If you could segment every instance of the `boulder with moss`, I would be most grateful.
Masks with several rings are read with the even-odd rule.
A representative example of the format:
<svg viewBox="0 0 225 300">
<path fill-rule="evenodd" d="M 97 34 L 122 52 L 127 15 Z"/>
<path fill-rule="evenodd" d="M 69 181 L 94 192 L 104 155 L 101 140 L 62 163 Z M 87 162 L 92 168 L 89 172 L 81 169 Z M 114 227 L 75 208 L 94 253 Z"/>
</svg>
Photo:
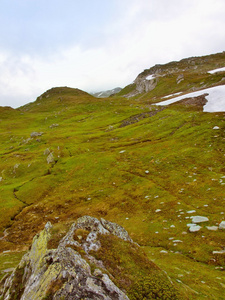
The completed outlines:
<svg viewBox="0 0 225 300">
<path fill-rule="evenodd" d="M 62 237 L 63 225 L 57 229 L 57 225 L 53 227 L 48 222 L 42 232 L 34 237 L 31 249 L 22 259 L 17 267 L 10 276 L 3 278 L 0 287 L 0 299 L 8 300 L 13 299 L 29 300 L 44 299 L 52 299 L 56 300 L 63 299 L 116 299 L 120 300 L 137 299 L 136 296 L 141 288 L 140 276 L 143 281 L 143 288 L 148 290 L 149 295 L 153 295 L 155 300 L 163 295 L 169 299 L 178 299 L 175 289 L 168 279 L 164 274 L 156 265 L 149 261 L 138 245 L 132 241 L 126 230 L 117 224 L 101 219 L 99 220 L 90 216 L 85 216 L 78 219 Z M 150 275 L 154 279 L 153 284 L 149 281 Z M 145 296 L 140 293 L 139 299 L 144 299 Z M 149 284 L 146 285 L 145 278 Z M 166 287 L 163 291 L 163 286 Z"/>
</svg>

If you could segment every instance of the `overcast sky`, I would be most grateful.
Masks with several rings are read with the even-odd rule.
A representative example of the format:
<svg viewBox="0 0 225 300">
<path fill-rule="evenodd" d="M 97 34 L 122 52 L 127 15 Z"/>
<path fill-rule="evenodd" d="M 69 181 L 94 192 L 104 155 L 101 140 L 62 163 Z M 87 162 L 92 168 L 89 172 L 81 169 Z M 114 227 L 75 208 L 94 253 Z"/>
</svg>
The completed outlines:
<svg viewBox="0 0 225 300">
<path fill-rule="evenodd" d="M 118 86 L 123 87 L 132 82 L 140 72 L 154 65 L 193 56 L 198 56 L 225 51 L 225 0 L 75 0 L 0 0 L 0 105 L 18 107 L 34 100 L 48 89 L 58 86 L 67 86 L 81 89 L 90 92 L 111 89 Z"/>
</svg>

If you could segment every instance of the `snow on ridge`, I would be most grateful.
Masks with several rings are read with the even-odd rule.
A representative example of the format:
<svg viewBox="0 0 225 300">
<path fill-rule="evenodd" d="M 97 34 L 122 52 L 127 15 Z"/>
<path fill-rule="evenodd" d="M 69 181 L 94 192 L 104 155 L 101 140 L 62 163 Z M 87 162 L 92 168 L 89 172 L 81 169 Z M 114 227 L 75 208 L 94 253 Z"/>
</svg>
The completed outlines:
<svg viewBox="0 0 225 300">
<path fill-rule="evenodd" d="M 208 72 L 208 73 L 213 74 L 218 72 L 222 72 L 225 71 L 225 67 L 220 68 L 209 71 Z"/>
<path fill-rule="evenodd" d="M 146 78 L 146 80 L 150 80 L 154 79 L 155 75 L 154 74 L 152 75 L 148 75 Z"/>
<path fill-rule="evenodd" d="M 206 98 L 208 102 L 206 104 L 203 108 L 204 113 L 205 112 L 221 112 L 225 111 L 225 85 L 219 85 L 221 86 L 217 86 L 201 90 L 183 95 L 164 101 L 155 104 L 158 105 L 168 105 L 187 98 L 196 97 L 204 94 L 208 94 L 208 95 L 204 97 Z"/>
<path fill-rule="evenodd" d="M 180 92 L 172 94 L 162 97 L 162 99 L 164 99 L 174 96 L 176 96 L 182 93 L 183 92 Z"/>
</svg>

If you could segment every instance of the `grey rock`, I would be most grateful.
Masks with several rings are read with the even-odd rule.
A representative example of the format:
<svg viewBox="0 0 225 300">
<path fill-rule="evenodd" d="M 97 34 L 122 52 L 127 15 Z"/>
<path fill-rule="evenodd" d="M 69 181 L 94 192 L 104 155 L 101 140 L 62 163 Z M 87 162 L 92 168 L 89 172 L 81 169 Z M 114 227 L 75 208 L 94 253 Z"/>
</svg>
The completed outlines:
<svg viewBox="0 0 225 300">
<path fill-rule="evenodd" d="M 31 138 L 32 138 L 36 137 L 44 135 L 43 134 L 43 132 L 33 132 L 30 134 Z"/>
<path fill-rule="evenodd" d="M 207 222 L 210 220 L 206 217 L 202 216 L 194 216 L 192 219 L 192 223 L 198 223 Z"/>
<path fill-rule="evenodd" d="M 109 274 L 96 268 L 92 273 L 90 263 L 96 262 L 93 256 L 88 255 L 83 258 L 79 252 L 75 250 L 76 248 L 84 249 L 87 254 L 91 250 L 97 251 L 101 245 L 97 235 L 115 235 L 125 240 L 132 241 L 125 229 L 118 225 L 107 221 L 103 219 L 99 220 L 88 216 L 84 216 L 76 221 L 71 227 L 67 233 L 59 243 L 57 249 L 48 249 L 48 242 L 51 238 L 51 224 L 49 221 L 42 232 L 34 237 L 31 249 L 22 259 L 18 266 L 8 278 L 4 280 L 2 288 L 0 290 L 0 298 L 4 300 L 14 299 L 16 294 L 17 300 L 33 300 L 44 299 L 51 290 L 50 287 L 57 285 L 57 289 L 53 289 L 51 296 L 54 300 L 66 299 L 71 300 L 86 299 L 101 300 L 103 299 L 108 300 L 112 299 L 119 300 L 129 300 L 125 293 L 118 288 L 112 281 Z M 75 230 L 82 229 L 89 232 L 86 238 L 79 242 L 74 240 Z M 104 271 L 104 265 L 100 266 Z M 19 276 L 22 272 L 23 276 Z M 18 290 L 18 286 L 22 287 Z"/>
<path fill-rule="evenodd" d="M 48 148 L 44 150 L 44 155 L 49 155 L 51 152 L 49 148 Z"/>
<path fill-rule="evenodd" d="M 9 273 L 15 270 L 13 269 L 15 268 L 9 268 L 2 271 L 4 273 Z"/>
<path fill-rule="evenodd" d="M 156 77 L 151 80 L 146 80 L 146 78 L 140 77 L 140 76 L 136 78 L 134 82 L 136 83 L 136 89 L 138 93 L 149 92 L 154 89 L 157 85 L 158 80 L 157 77 Z"/>
<path fill-rule="evenodd" d="M 219 225 L 219 229 L 225 230 L 225 221 L 222 221 Z"/>
<path fill-rule="evenodd" d="M 178 76 L 176 80 L 177 84 L 178 84 L 182 81 L 184 80 L 184 76 L 185 75 L 182 74 L 178 75 Z"/>
<path fill-rule="evenodd" d="M 218 230 L 218 226 L 206 226 L 207 229 L 211 231 L 217 231 Z"/>
<path fill-rule="evenodd" d="M 189 231 L 192 232 L 198 232 L 201 228 L 201 226 L 193 224 L 193 225 L 189 227 Z"/>
<path fill-rule="evenodd" d="M 53 128 L 60 126 L 59 125 L 59 124 L 53 124 L 48 127 Z"/>
<path fill-rule="evenodd" d="M 213 254 L 225 254 L 225 250 L 220 250 L 222 251 L 213 251 Z"/>
<path fill-rule="evenodd" d="M 195 210 L 191 210 L 186 212 L 189 214 L 194 213 L 197 211 Z"/>
<path fill-rule="evenodd" d="M 54 153 L 50 153 L 47 157 L 47 163 L 50 164 L 55 162 L 53 154 Z"/>
</svg>

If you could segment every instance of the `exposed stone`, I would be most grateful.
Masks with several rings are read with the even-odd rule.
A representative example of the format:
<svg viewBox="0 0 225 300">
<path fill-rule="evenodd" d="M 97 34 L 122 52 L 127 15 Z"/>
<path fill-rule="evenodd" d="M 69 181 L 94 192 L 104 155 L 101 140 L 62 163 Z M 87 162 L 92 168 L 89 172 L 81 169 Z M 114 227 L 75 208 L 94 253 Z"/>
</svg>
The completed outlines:
<svg viewBox="0 0 225 300">
<path fill-rule="evenodd" d="M 53 154 L 54 153 L 50 153 L 47 157 L 47 163 L 50 164 L 55 162 Z"/>
<path fill-rule="evenodd" d="M 184 80 L 184 76 L 185 75 L 182 74 L 178 75 L 178 76 L 176 80 L 177 84 L 178 84 L 182 81 Z"/>
<path fill-rule="evenodd" d="M 20 165 L 21 164 L 15 164 L 13 168 L 13 172 L 15 175 L 16 171 Z"/>
<path fill-rule="evenodd" d="M 60 126 L 59 125 L 59 124 L 53 124 L 48 127 L 53 128 Z"/>
<path fill-rule="evenodd" d="M 201 226 L 194 224 L 193 224 L 189 227 L 189 231 L 192 232 L 196 232 L 200 230 L 201 228 Z"/>
<path fill-rule="evenodd" d="M 49 155 L 51 152 L 49 148 L 48 148 L 44 150 L 44 155 Z"/>
<path fill-rule="evenodd" d="M 188 97 L 180 100 L 174 103 L 171 104 L 174 105 L 183 105 L 187 107 L 194 107 L 200 110 L 203 110 L 204 105 L 206 105 L 207 101 L 206 96 L 209 94 L 205 94 L 194 97 Z"/>
<path fill-rule="evenodd" d="M 111 234 L 127 241 L 132 241 L 125 229 L 118 225 L 107 221 L 103 219 L 100 220 L 87 216 L 78 219 L 71 227 L 67 234 L 59 243 L 57 249 L 48 249 L 48 242 L 51 238 L 51 224 L 47 223 L 43 231 L 34 237 L 31 249 L 22 259 L 19 265 L 8 278 L 4 281 L 4 285 L 0 291 L 0 298 L 5 300 L 14 298 L 22 300 L 33 300 L 44 299 L 50 293 L 52 299 L 58 300 L 63 299 L 91 299 L 98 300 L 102 299 L 129 300 L 125 293 L 118 288 L 111 280 L 109 275 L 96 268 L 92 273 L 89 262 L 94 263 L 97 261 L 92 256 L 88 255 L 84 259 L 79 252 L 74 249 L 77 247 L 84 250 L 87 254 L 90 250 L 98 250 L 101 245 L 98 239 L 99 234 L 107 235 Z M 89 232 L 85 240 L 80 243 L 74 240 L 75 231 L 81 229 Z M 100 264 L 103 269 L 105 267 Z"/>
<path fill-rule="evenodd" d="M 9 273 L 15 270 L 13 269 L 15 268 L 9 268 L 2 271 L 4 273 Z"/>
<path fill-rule="evenodd" d="M 225 250 L 220 250 L 222 251 L 213 251 L 213 254 L 225 254 Z"/>
<path fill-rule="evenodd" d="M 160 253 L 167 254 L 168 252 L 169 251 L 163 250 L 161 250 Z"/>
<path fill-rule="evenodd" d="M 143 81 L 143 78 L 138 77 L 135 81 L 136 85 L 136 91 L 137 89 L 138 93 L 149 92 L 155 88 L 157 84 L 157 78 L 154 78 L 150 80 L 146 80 L 146 79 L 145 77 Z"/>
<path fill-rule="evenodd" d="M 189 214 L 194 213 L 197 211 L 193 210 L 191 210 L 186 212 Z"/>
<path fill-rule="evenodd" d="M 222 221 L 219 225 L 219 229 L 225 230 L 225 221 Z"/>
<path fill-rule="evenodd" d="M 138 122 L 146 118 L 152 117 L 154 116 L 161 111 L 165 109 L 164 107 L 160 107 L 162 108 L 152 110 L 152 111 L 134 115 L 123 121 L 119 127 L 124 127 Z"/>
<path fill-rule="evenodd" d="M 218 230 L 218 226 L 206 226 L 207 229 L 211 231 L 217 231 Z"/>
<path fill-rule="evenodd" d="M 202 216 L 194 216 L 192 219 L 192 223 L 198 223 L 207 222 L 210 220 L 206 217 Z"/>
<path fill-rule="evenodd" d="M 33 132 L 30 134 L 31 138 L 41 136 L 43 135 L 43 132 Z"/>
</svg>

